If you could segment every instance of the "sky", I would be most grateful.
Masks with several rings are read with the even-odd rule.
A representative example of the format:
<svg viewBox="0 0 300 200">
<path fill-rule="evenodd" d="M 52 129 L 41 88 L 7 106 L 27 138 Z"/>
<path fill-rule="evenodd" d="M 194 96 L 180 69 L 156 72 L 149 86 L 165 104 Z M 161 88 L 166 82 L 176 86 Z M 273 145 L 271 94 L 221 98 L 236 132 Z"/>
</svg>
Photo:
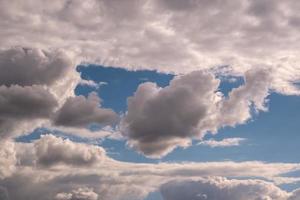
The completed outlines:
<svg viewBox="0 0 300 200">
<path fill-rule="evenodd" d="M 300 159 L 298 155 L 300 122 L 300 68 L 299 51 L 300 3 L 295 0 L 209 0 L 85 0 L 44 0 L 0 0 L 0 200 L 222 200 L 300 200 Z"/>
</svg>

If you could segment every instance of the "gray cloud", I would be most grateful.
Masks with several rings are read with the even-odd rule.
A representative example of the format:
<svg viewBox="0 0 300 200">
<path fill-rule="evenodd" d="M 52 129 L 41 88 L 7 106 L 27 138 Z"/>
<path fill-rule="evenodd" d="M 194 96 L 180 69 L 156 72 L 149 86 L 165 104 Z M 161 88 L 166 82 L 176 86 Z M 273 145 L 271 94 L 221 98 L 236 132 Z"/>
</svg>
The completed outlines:
<svg viewBox="0 0 300 200">
<path fill-rule="evenodd" d="M 27 86 L 36 85 L 50 85 L 57 81 L 66 75 L 70 69 L 74 70 L 73 61 L 68 57 L 61 51 L 51 51 L 49 52 L 38 49 L 26 48 L 19 48 L 18 47 L 0 51 L 0 68 L 1 72 L 0 77 L 0 85 L 4 85 L 8 86 L 13 85 Z"/>
<path fill-rule="evenodd" d="M 42 87 L 38 86 L 27 86 L 23 87 L 16 85 L 8 87 L 4 86 L 0 86 L 0 134 L 1 138 L 6 137 L 13 134 L 11 133 L 17 131 L 23 132 L 22 130 L 18 130 L 23 122 L 39 119 L 44 119 L 48 118 L 52 114 L 54 110 L 57 105 L 57 102 L 53 95 L 47 90 Z"/>
<path fill-rule="evenodd" d="M 247 122 L 251 117 L 251 108 L 257 111 L 266 110 L 265 103 L 268 94 L 271 78 L 267 70 L 249 70 L 245 76 L 245 84 L 232 90 L 228 97 L 224 97 L 218 90 L 220 81 L 211 74 L 203 71 L 198 71 L 177 77 L 171 81 L 169 87 L 161 88 L 153 83 L 145 83 L 140 85 L 134 95 L 128 98 L 128 110 L 121 123 L 121 129 L 123 133 L 129 140 L 128 144 L 142 153 L 151 157 L 160 157 L 165 155 L 178 146 L 184 147 L 188 146 L 192 139 L 201 139 L 208 132 L 216 133 L 220 127 L 229 126 L 235 126 Z"/>
<path fill-rule="evenodd" d="M 117 121 L 118 115 L 110 109 L 100 108 L 100 99 L 96 93 L 90 93 L 87 99 L 83 96 L 79 96 L 73 97 L 68 98 L 65 103 L 61 108 L 56 114 L 54 118 L 54 125 L 64 126 L 81 127 L 85 127 L 90 124 L 95 123 L 107 125 L 112 124 Z"/>
</svg>

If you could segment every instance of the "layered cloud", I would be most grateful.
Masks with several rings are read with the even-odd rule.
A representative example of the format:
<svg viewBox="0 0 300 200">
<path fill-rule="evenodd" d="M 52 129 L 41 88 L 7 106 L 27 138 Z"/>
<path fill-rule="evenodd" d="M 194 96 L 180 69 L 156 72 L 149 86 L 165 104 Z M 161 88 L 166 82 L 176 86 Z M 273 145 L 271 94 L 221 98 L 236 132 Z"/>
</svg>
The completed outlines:
<svg viewBox="0 0 300 200">
<path fill-rule="evenodd" d="M 207 179 L 203 179 L 191 181 L 175 181 L 167 183 L 161 187 L 161 193 L 164 200 L 182 200 L 186 199 L 193 200 L 217 200 L 221 199 L 226 200 L 239 200 L 243 199 L 248 200 L 294 200 L 300 198 L 298 190 L 290 193 L 289 193 L 278 188 L 274 184 L 258 180 L 230 180 L 223 178 L 209 178 Z"/>
<path fill-rule="evenodd" d="M 219 128 L 226 126 L 235 126 L 247 122 L 251 117 L 253 109 L 257 111 L 263 111 L 267 110 L 265 103 L 268 95 L 271 78 L 267 70 L 251 70 L 246 72 L 245 77 L 245 84 L 232 90 L 226 98 L 218 90 L 220 82 L 214 75 L 204 71 L 197 71 L 177 77 L 171 81 L 169 86 L 162 88 L 153 83 L 144 83 L 140 85 L 134 95 L 128 98 L 128 111 L 122 121 L 121 128 L 124 134 L 129 140 L 129 145 L 146 155 L 152 157 L 160 157 L 165 155 L 178 146 L 185 147 L 190 145 L 192 139 L 202 139 L 207 132 L 216 133 Z"/>
<path fill-rule="evenodd" d="M 22 143 L 10 142 L 0 147 L 1 158 L 0 163 L 6 163 L 0 167 L 0 195 L 4 196 L 10 200 L 35 199 L 45 200 L 49 199 L 62 200 L 60 199 L 75 200 L 81 199 L 88 200 L 124 200 L 129 199 L 142 200 L 151 192 L 160 190 L 164 199 L 191 199 L 196 198 L 219 199 L 220 195 L 230 199 L 245 199 L 250 200 L 267 198 L 285 200 L 289 197 L 294 200 L 299 197 L 297 192 L 289 193 L 278 188 L 277 184 L 281 184 L 285 178 L 285 184 L 299 181 L 296 176 L 292 179 L 281 175 L 300 169 L 300 165 L 291 163 L 233 162 L 182 163 L 161 163 L 153 164 L 120 162 L 108 157 L 104 149 L 98 146 L 77 143 L 51 135 L 46 135 L 32 143 L 26 144 Z M 236 178 L 245 180 L 238 180 L 222 178 L 216 178 L 215 176 Z"/>
</svg>

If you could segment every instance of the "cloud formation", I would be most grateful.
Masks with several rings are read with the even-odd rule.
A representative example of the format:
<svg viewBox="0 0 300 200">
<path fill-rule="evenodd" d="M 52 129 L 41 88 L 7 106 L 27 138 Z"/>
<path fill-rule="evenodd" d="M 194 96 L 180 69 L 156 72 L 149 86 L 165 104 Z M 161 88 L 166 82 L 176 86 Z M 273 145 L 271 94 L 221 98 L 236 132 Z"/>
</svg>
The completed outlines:
<svg viewBox="0 0 300 200">
<path fill-rule="evenodd" d="M 184 75 L 175 77 L 171 82 L 169 86 L 162 88 L 153 83 L 144 83 L 140 85 L 134 95 L 128 98 L 128 110 L 121 123 L 121 130 L 125 136 L 129 141 L 129 145 L 145 155 L 152 157 L 160 157 L 165 155 L 178 146 L 183 147 L 189 146 L 192 139 L 202 139 L 207 132 L 217 133 L 218 129 L 225 126 L 235 126 L 247 122 L 251 117 L 253 108 L 256 112 L 268 110 L 265 105 L 266 99 L 269 93 L 269 87 L 271 78 L 267 70 L 251 70 L 245 73 L 245 84 L 232 90 L 226 98 L 222 93 L 218 91 L 220 80 L 210 73 L 203 71 L 197 71 Z"/>
<path fill-rule="evenodd" d="M 110 125 L 116 122 L 118 116 L 112 110 L 101 108 L 100 99 L 96 94 L 90 94 L 87 99 L 82 96 L 75 97 L 74 92 L 76 85 L 81 83 L 79 73 L 76 72 L 76 60 L 73 55 L 63 50 L 54 50 L 48 51 L 35 48 L 29 48 L 13 47 L 6 49 L 0 49 L 0 70 L 2 71 L 0 77 L 0 139 L 5 139 L 32 132 L 35 128 L 43 126 L 50 126 L 53 124 L 60 126 L 64 126 L 75 129 L 80 128 L 87 132 L 87 126 L 93 123 L 104 125 Z M 89 134 L 84 134 L 83 137 L 87 136 Z"/>
</svg>

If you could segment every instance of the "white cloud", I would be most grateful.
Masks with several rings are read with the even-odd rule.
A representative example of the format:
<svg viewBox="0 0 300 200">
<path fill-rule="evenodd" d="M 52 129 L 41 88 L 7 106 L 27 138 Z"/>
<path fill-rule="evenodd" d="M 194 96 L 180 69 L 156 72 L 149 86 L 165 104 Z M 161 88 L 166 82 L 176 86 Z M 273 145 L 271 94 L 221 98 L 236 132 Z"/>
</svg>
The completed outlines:
<svg viewBox="0 0 300 200">
<path fill-rule="evenodd" d="M 213 139 L 207 140 L 202 141 L 198 143 L 198 145 L 202 145 L 212 147 L 212 148 L 217 147 L 226 147 L 237 146 L 241 145 L 241 143 L 247 139 L 244 138 L 226 138 L 222 140 L 220 140 L 218 141 Z"/>
</svg>

